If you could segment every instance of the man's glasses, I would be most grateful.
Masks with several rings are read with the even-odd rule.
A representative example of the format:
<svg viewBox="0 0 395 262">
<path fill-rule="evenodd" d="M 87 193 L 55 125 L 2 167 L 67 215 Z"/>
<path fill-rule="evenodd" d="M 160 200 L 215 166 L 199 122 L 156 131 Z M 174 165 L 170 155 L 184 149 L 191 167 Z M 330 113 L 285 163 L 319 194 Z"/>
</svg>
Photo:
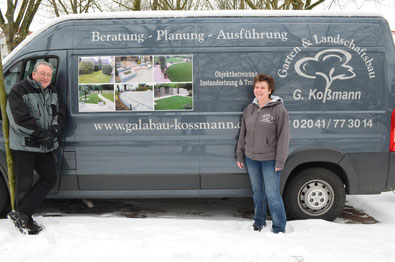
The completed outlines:
<svg viewBox="0 0 395 262">
<path fill-rule="evenodd" d="M 52 76 L 52 74 L 47 74 L 43 72 L 38 72 L 38 75 L 39 73 L 42 77 L 46 77 L 51 78 Z"/>
</svg>

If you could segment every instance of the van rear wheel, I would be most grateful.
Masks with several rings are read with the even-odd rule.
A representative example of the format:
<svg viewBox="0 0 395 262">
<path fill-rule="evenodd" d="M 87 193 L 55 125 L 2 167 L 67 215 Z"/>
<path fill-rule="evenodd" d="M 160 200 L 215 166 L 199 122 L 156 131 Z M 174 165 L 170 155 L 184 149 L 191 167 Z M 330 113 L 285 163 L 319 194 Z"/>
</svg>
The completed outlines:
<svg viewBox="0 0 395 262">
<path fill-rule="evenodd" d="M 299 173 L 288 182 L 284 194 L 284 202 L 287 212 L 288 219 L 324 219 L 330 221 L 332 221 L 340 215 L 345 203 L 346 195 L 344 185 L 341 179 L 333 171 L 323 168 L 308 168 Z"/>
<path fill-rule="evenodd" d="M 10 206 L 8 190 L 3 178 L 1 177 L 1 173 L 0 176 L 0 218 L 3 218 L 9 210 Z"/>
</svg>

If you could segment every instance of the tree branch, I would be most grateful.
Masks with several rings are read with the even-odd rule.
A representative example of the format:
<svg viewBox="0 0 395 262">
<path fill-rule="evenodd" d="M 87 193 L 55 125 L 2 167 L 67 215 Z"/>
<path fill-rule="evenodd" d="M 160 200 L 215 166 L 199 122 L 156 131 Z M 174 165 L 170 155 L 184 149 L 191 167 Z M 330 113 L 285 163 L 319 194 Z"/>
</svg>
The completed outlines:
<svg viewBox="0 0 395 262">
<path fill-rule="evenodd" d="M 37 0 L 37 2 L 33 1 L 30 1 L 28 8 L 30 11 L 25 14 L 24 18 L 20 27 L 20 37 L 22 37 L 23 38 L 19 40 L 22 41 L 27 36 L 29 32 L 29 28 L 34 17 L 36 13 L 37 12 L 42 0 Z"/>
<path fill-rule="evenodd" d="M 99 4 L 95 1 L 94 0 L 93 5 L 101 12 L 103 12 L 103 10 Z"/>
<path fill-rule="evenodd" d="M 306 10 L 310 10 L 317 6 L 325 1 L 326 0 L 319 0 L 317 1 L 313 4 L 305 7 Z"/>
<path fill-rule="evenodd" d="M 23 1 L 19 10 L 18 15 L 15 21 L 15 24 L 19 27 L 20 24 L 25 14 L 26 8 L 29 1 L 29 5 L 31 1 L 35 1 L 34 0 L 28 1 L 30 0 L 23 0 Z"/>
<path fill-rule="evenodd" d="M 78 12 L 76 0 L 72 1 L 74 0 L 68 0 L 70 1 L 71 9 L 73 14 L 77 14 Z"/>
<path fill-rule="evenodd" d="M 250 0 L 245 0 L 245 1 L 250 8 L 255 10 L 260 9 Z"/>
<path fill-rule="evenodd" d="M 3 26 L 5 25 L 5 20 L 2 13 L 1 8 L 0 11 L 0 24 L 2 29 L 4 30 Z"/>
<path fill-rule="evenodd" d="M 56 0 L 49 0 L 50 6 L 51 4 L 54 10 L 54 14 L 55 12 L 56 17 L 60 17 L 60 15 L 57 4 L 56 5 Z"/>
<path fill-rule="evenodd" d="M 125 8 L 129 10 L 133 10 L 134 9 L 120 1 L 114 0 L 113 1 L 113 2 L 120 6 Z"/>
</svg>

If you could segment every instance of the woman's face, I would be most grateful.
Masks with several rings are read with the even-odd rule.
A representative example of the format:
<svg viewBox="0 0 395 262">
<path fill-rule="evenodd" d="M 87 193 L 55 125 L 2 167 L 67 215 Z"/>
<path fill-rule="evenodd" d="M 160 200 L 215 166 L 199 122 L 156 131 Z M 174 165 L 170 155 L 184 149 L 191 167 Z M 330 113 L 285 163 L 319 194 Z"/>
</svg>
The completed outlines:
<svg viewBox="0 0 395 262">
<path fill-rule="evenodd" d="M 268 99 L 270 94 L 271 94 L 271 90 L 269 90 L 269 84 L 265 81 L 260 81 L 262 82 L 257 82 L 255 83 L 254 92 L 255 97 L 259 100 Z"/>
</svg>

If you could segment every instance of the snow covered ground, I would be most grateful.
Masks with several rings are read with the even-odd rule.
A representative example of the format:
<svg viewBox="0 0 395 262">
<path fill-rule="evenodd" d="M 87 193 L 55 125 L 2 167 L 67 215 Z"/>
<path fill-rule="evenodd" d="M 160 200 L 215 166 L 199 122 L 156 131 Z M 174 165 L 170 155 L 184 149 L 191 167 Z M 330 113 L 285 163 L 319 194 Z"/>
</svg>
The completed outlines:
<svg viewBox="0 0 395 262">
<path fill-rule="evenodd" d="M 275 235 L 270 232 L 270 225 L 260 233 L 252 231 L 252 219 L 228 215 L 224 211 L 210 216 L 193 215 L 161 213 L 145 218 L 128 218 L 112 213 L 108 213 L 100 215 L 64 214 L 60 217 L 55 216 L 47 217 L 51 213 L 50 208 L 35 219 L 46 227 L 40 235 L 34 236 L 23 235 L 16 231 L 10 221 L 5 219 L 0 219 L 0 261 L 8 262 L 19 261 L 37 261 L 41 262 L 64 261 L 174 261 L 222 261 L 226 262 L 237 261 L 285 261 L 289 262 L 326 261 L 334 262 L 395 261 L 395 193 L 390 192 L 379 195 L 363 196 L 349 196 L 346 204 L 362 210 L 380 222 L 375 224 L 349 224 L 343 218 L 332 222 L 318 220 L 288 221 L 287 233 Z M 207 209 L 221 209 L 218 207 L 207 206 Z M 188 209 L 186 206 L 177 208 Z"/>
</svg>

